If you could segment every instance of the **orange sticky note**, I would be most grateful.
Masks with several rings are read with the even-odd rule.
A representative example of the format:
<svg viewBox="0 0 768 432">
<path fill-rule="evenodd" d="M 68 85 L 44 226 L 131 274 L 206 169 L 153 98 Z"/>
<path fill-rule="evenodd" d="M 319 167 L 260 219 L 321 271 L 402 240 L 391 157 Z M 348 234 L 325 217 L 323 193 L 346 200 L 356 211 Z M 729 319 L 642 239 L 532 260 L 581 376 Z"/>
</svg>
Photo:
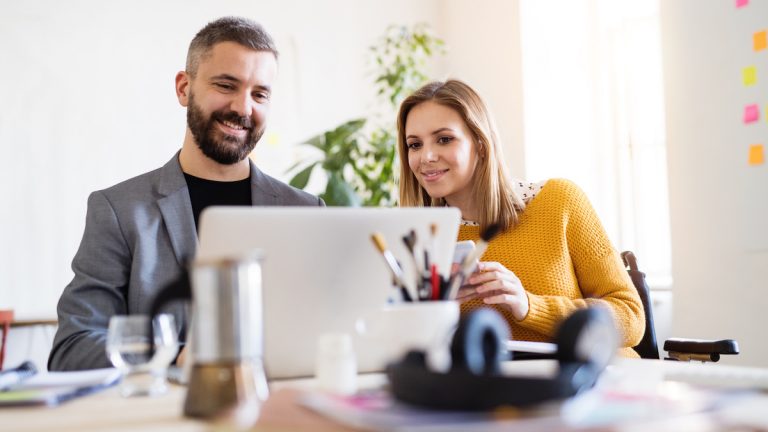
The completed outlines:
<svg viewBox="0 0 768 432">
<path fill-rule="evenodd" d="M 754 51 L 758 51 L 765 50 L 768 46 L 768 36 L 767 31 L 764 30 L 759 32 L 754 33 L 753 38 L 753 45 Z"/>
<path fill-rule="evenodd" d="M 758 121 L 760 117 L 758 104 L 746 105 L 744 111 L 744 116 L 743 120 L 745 124 L 753 123 Z"/>
<path fill-rule="evenodd" d="M 750 66 L 743 69 L 743 81 L 745 86 L 750 86 L 756 84 L 757 80 L 757 68 L 754 66 Z"/>
<path fill-rule="evenodd" d="M 764 147 L 762 144 L 755 144 L 751 145 L 750 144 L 748 160 L 749 165 L 754 166 L 760 165 L 764 164 L 765 160 Z"/>
</svg>

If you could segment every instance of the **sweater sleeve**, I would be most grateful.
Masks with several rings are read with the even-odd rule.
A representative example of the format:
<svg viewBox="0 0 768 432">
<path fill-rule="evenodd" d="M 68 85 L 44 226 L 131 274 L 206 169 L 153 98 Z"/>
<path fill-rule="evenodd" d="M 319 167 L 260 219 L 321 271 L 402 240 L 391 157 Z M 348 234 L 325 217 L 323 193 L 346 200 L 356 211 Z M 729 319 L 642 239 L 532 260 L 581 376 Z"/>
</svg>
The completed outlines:
<svg viewBox="0 0 768 432">
<path fill-rule="evenodd" d="M 583 191 L 571 182 L 563 180 L 553 180 L 554 185 L 548 183 L 546 187 L 557 187 L 562 191 L 564 207 L 563 219 L 568 251 L 583 299 L 571 299 L 563 296 L 539 295 L 528 292 L 529 311 L 526 317 L 520 324 L 546 335 L 553 335 L 559 322 L 578 308 L 596 305 L 606 306 L 612 313 L 619 331 L 621 347 L 631 347 L 637 345 L 642 338 L 645 326 L 645 317 L 641 301 L 621 261 L 619 254 L 613 247 L 596 213 Z"/>
</svg>

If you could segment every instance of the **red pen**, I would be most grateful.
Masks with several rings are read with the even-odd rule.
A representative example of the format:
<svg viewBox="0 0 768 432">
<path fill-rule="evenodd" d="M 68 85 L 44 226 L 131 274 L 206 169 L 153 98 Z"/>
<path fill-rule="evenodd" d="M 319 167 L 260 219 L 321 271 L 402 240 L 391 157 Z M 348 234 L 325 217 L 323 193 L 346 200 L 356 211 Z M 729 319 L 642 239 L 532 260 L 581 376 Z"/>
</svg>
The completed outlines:
<svg viewBox="0 0 768 432">
<path fill-rule="evenodd" d="M 436 264 L 431 264 L 431 273 L 432 295 L 432 300 L 440 300 L 440 279 L 437 270 Z"/>
</svg>

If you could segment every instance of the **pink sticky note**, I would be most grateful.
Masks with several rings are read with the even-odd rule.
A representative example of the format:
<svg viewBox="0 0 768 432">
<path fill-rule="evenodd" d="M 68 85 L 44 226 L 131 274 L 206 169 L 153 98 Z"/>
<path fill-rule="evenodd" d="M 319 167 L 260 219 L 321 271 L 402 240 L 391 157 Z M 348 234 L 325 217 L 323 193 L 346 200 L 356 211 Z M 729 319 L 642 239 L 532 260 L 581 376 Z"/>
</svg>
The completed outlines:
<svg viewBox="0 0 768 432">
<path fill-rule="evenodd" d="M 759 111 L 759 107 L 755 103 L 751 105 L 747 105 L 744 110 L 744 124 L 752 123 L 758 121 L 760 116 Z"/>
<path fill-rule="evenodd" d="M 736 0 L 736 7 L 739 8 L 747 6 L 749 4 L 749 0 Z"/>
</svg>

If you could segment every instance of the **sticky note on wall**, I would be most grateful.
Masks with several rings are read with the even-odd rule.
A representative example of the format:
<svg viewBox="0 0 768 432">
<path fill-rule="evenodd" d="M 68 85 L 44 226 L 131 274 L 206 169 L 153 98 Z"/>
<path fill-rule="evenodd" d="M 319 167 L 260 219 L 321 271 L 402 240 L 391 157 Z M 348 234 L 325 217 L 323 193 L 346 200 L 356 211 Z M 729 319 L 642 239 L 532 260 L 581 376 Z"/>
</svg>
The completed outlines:
<svg viewBox="0 0 768 432">
<path fill-rule="evenodd" d="M 743 81 L 745 86 L 749 86 L 754 85 L 757 81 L 757 70 L 755 66 L 750 66 L 743 69 Z"/>
<path fill-rule="evenodd" d="M 764 30 L 759 32 L 754 33 L 753 38 L 753 47 L 754 51 L 758 51 L 765 50 L 768 46 L 768 32 Z"/>
<path fill-rule="evenodd" d="M 744 123 L 747 124 L 759 121 L 760 116 L 759 112 L 759 108 L 757 104 L 753 104 L 751 105 L 747 105 L 744 110 Z"/>
<path fill-rule="evenodd" d="M 754 144 L 749 147 L 748 164 L 751 166 L 755 166 L 764 164 L 765 162 L 764 146 L 761 144 Z"/>
</svg>

